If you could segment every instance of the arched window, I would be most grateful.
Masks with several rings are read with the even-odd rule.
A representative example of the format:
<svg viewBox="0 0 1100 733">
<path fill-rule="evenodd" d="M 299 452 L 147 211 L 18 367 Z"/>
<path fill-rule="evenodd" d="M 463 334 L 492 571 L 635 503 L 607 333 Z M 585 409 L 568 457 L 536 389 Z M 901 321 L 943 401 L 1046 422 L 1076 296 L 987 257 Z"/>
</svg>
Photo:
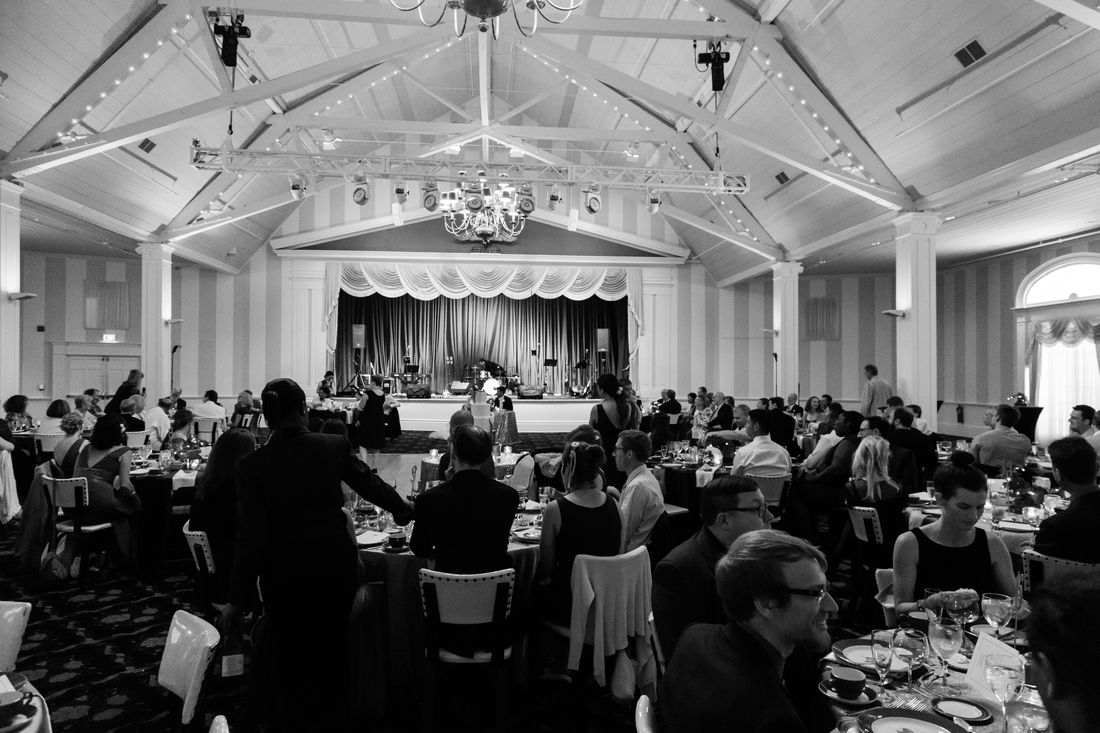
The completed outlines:
<svg viewBox="0 0 1100 733">
<path fill-rule="evenodd" d="M 1043 407 L 1036 429 L 1037 442 L 1044 445 L 1054 439 L 1068 434 L 1067 420 L 1074 405 L 1087 404 L 1096 407 L 1100 401 L 1100 254 L 1080 253 L 1060 257 L 1044 264 L 1025 277 L 1017 291 L 1016 310 L 1027 317 L 1026 371 L 1033 404 Z"/>
</svg>

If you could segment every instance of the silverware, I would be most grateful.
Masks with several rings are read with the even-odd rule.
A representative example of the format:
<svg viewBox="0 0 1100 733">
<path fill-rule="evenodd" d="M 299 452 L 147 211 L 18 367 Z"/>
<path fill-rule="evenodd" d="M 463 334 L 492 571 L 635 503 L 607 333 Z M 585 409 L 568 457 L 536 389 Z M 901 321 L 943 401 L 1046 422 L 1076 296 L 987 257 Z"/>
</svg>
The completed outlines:
<svg viewBox="0 0 1100 733">
<path fill-rule="evenodd" d="M 958 726 L 968 733 L 973 733 L 974 729 L 968 722 L 963 719 L 959 717 L 955 716 L 952 720 Z"/>
</svg>

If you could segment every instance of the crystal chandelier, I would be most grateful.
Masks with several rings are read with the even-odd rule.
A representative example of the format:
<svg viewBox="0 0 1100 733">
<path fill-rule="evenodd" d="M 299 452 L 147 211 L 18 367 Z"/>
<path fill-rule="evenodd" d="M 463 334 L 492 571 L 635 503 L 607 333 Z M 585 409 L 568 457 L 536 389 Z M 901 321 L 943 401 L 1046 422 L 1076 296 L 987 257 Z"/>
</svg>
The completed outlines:
<svg viewBox="0 0 1100 733">
<path fill-rule="evenodd" d="M 447 232 L 461 241 L 476 241 L 481 243 L 483 249 L 488 251 L 490 242 L 513 243 L 523 230 L 528 215 L 534 211 L 534 200 L 530 184 L 521 184 L 518 190 L 510 184 L 498 183 L 494 189 L 483 182 L 439 192 L 439 205 Z"/>
<path fill-rule="evenodd" d="M 439 0 L 439 13 L 428 18 L 424 17 L 424 6 L 429 4 L 429 0 L 416 0 L 410 5 L 402 5 L 396 0 L 389 0 L 394 7 L 405 12 L 417 11 L 421 21 L 425 26 L 434 27 L 442 23 L 447 11 L 451 9 L 456 36 L 463 37 L 470 16 L 476 17 L 480 32 L 487 32 L 492 28 L 493 38 L 499 38 L 499 18 L 510 9 L 518 29 L 522 35 L 529 37 L 536 34 L 539 18 L 558 25 L 568 19 L 573 11 L 579 9 L 585 0 L 567 0 L 562 4 L 553 0 L 526 0 L 525 5 L 530 14 L 529 29 L 525 28 L 515 3 L 511 0 Z"/>
</svg>

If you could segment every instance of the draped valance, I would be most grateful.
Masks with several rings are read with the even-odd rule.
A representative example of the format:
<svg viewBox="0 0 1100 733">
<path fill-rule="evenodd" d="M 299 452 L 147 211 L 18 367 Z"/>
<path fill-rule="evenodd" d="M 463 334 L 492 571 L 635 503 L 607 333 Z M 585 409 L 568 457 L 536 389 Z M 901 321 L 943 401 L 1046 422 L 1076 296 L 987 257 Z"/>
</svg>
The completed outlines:
<svg viewBox="0 0 1100 733">
<path fill-rule="evenodd" d="M 1072 347 L 1087 339 L 1097 344 L 1098 358 L 1100 358 L 1100 317 L 1091 318 L 1073 318 L 1036 321 L 1033 326 L 1033 335 L 1026 354 L 1025 363 L 1030 366 L 1039 344 L 1050 345 L 1060 342 Z"/>
<path fill-rule="evenodd" d="M 430 300 L 440 296 L 457 299 L 473 295 L 488 298 L 502 295 L 516 300 L 536 296 L 544 298 L 564 297 L 578 301 L 595 296 L 605 300 L 618 300 L 628 295 L 627 270 L 619 268 L 561 267 L 513 265 L 462 265 L 405 263 L 395 264 L 357 264 L 341 264 L 339 274 L 339 288 L 359 298 L 376 293 L 389 297 L 396 297 L 407 294 L 419 300 Z"/>
</svg>

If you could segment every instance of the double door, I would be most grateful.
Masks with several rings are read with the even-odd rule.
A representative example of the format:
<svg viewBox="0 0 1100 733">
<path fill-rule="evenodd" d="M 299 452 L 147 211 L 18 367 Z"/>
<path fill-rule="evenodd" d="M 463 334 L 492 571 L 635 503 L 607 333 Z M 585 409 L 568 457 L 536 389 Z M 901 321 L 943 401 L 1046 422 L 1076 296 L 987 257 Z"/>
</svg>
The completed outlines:
<svg viewBox="0 0 1100 733">
<path fill-rule="evenodd" d="M 139 368 L 140 360 L 139 356 L 99 355 L 70 355 L 68 359 L 67 387 L 63 394 L 77 395 L 89 388 L 95 388 L 109 396 L 113 394 L 115 389 L 128 377 L 131 370 Z"/>
</svg>

